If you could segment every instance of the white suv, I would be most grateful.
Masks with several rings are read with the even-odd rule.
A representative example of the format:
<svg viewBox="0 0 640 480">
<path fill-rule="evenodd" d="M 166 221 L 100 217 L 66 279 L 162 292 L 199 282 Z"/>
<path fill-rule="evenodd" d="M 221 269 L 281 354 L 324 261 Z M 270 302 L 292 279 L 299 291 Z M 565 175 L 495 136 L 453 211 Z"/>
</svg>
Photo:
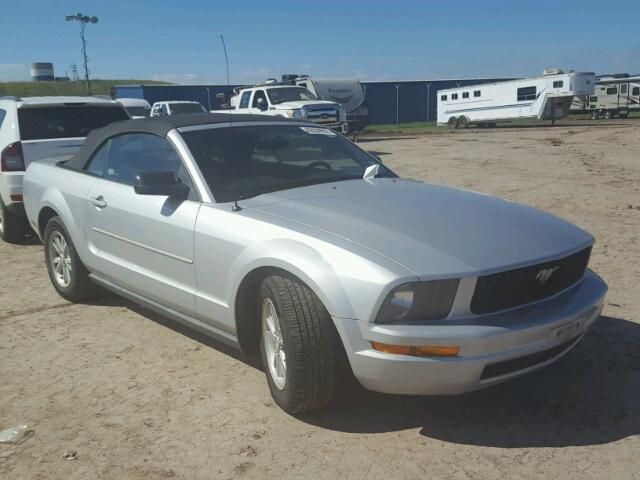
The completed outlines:
<svg viewBox="0 0 640 480">
<path fill-rule="evenodd" d="M 31 162 L 47 158 L 56 161 L 70 157 L 83 145 L 86 135 L 93 129 L 102 127 L 114 121 L 126 120 L 130 117 L 119 103 L 109 100 L 91 97 L 32 97 L 28 98 L 0 97 L 0 237 L 5 241 L 12 243 L 21 242 L 28 230 L 28 226 L 23 206 L 22 185 L 23 176 L 26 168 Z"/>
<path fill-rule="evenodd" d="M 185 113 L 206 113 L 206 110 L 201 103 L 194 101 L 164 101 L 162 102 L 155 102 L 152 107 L 150 116 L 152 117 L 170 115 Z"/>
</svg>

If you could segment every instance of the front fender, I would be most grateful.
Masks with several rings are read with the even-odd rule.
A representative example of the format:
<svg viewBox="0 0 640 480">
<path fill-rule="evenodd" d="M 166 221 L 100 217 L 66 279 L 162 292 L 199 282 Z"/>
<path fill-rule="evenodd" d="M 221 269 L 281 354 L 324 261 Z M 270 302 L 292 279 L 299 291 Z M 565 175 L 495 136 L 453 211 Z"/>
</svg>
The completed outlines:
<svg viewBox="0 0 640 480">
<path fill-rule="evenodd" d="M 235 308 L 236 298 L 240 285 L 244 278 L 256 269 L 266 267 L 281 269 L 290 273 L 301 279 L 320 299 L 329 312 L 334 315 L 340 312 L 348 318 L 354 318 L 354 308 L 340 280 L 330 263 L 316 250 L 310 246 L 296 240 L 288 239 L 271 239 L 266 241 L 252 244 L 248 246 L 240 253 L 231 266 L 229 277 L 233 280 L 228 283 L 226 297 L 232 299 L 231 306 Z"/>
</svg>

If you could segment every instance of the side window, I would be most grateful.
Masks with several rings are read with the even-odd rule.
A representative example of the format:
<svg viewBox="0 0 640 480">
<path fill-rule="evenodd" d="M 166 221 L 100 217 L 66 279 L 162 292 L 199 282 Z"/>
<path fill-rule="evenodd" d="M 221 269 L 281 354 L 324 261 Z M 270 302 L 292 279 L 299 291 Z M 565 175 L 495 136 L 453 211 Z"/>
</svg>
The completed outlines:
<svg viewBox="0 0 640 480">
<path fill-rule="evenodd" d="M 104 178 L 126 184 L 133 185 L 136 175 L 146 172 L 161 171 L 173 171 L 181 178 L 182 169 L 180 160 L 176 152 L 166 139 L 150 134 L 126 134 L 110 139 Z"/>
<path fill-rule="evenodd" d="M 563 86 L 563 81 L 554 81 L 553 84 L 553 88 L 562 88 Z"/>
<path fill-rule="evenodd" d="M 536 99 L 536 93 L 537 91 L 535 86 L 530 86 L 532 87 L 522 87 L 517 89 L 517 101 L 534 100 Z"/>
<path fill-rule="evenodd" d="M 258 101 L 259 99 L 263 99 L 265 105 L 268 104 L 266 97 L 266 96 L 263 90 L 257 90 L 254 95 L 252 105 L 253 108 L 258 108 Z"/>
<path fill-rule="evenodd" d="M 617 87 L 610 87 L 606 89 L 606 94 L 609 95 L 617 95 Z"/>
<path fill-rule="evenodd" d="M 108 158 L 110 146 L 112 140 L 108 140 L 106 143 L 101 146 L 97 152 L 95 152 L 89 163 L 85 166 L 85 170 L 96 176 L 103 176 L 106 163 Z"/>
<path fill-rule="evenodd" d="M 476 90 L 475 92 L 474 90 L 474 97 L 476 97 L 476 98 L 481 96 L 481 92 L 480 90 Z"/>
<path fill-rule="evenodd" d="M 2 124 L 6 115 L 6 111 L 2 109 L 0 109 L 0 128 Z"/>
<path fill-rule="evenodd" d="M 451 99 L 453 100 L 457 100 L 458 99 L 458 95 L 459 94 L 455 93 L 451 95 Z"/>
<path fill-rule="evenodd" d="M 589 102 L 592 103 L 596 103 L 597 101 L 597 96 L 590 96 L 589 98 Z"/>
<path fill-rule="evenodd" d="M 640 95 L 640 87 L 633 87 L 632 91 L 632 95 L 635 96 L 636 96 Z"/>
<path fill-rule="evenodd" d="M 447 101 L 447 95 L 441 95 L 440 99 L 442 100 L 440 101 Z"/>
<path fill-rule="evenodd" d="M 628 90 L 628 85 L 626 84 L 624 84 L 620 86 L 620 93 L 622 94 L 626 94 Z"/>
<path fill-rule="evenodd" d="M 241 97 L 239 108 L 248 108 L 251 94 L 251 91 L 244 91 Z"/>
</svg>

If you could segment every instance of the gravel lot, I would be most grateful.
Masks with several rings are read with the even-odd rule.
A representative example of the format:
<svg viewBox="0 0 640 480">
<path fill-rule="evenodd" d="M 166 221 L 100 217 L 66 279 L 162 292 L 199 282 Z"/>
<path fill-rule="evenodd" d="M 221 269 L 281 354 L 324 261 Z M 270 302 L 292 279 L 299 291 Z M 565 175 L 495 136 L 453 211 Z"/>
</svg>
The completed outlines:
<svg viewBox="0 0 640 480">
<path fill-rule="evenodd" d="M 413 138 L 366 139 L 362 144 L 403 176 L 490 193 L 545 209 L 573 221 L 598 237 L 591 266 L 608 281 L 611 290 L 603 317 L 577 348 L 551 367 L 499 387 L 455 398 L 384 397 L 349 385 L 335 409 L 298 418 L 286 415 L 272 403 L 264 377 L 255 361 L 108 294 L 89 305 L 70 305 L 55 294 L 46 275 L 41 246 L 35 242 L 18 247 L 0 243 L 0 430 L 24 422 L 35 431 L 22 445 L 0 445 L 0 477 L 8 479 L 110 479 L 317 478 L 321 479 L 434 478 L 577 478 L 640 479 L 640 155 L 640 122 L 615 121 L 590 127 L 587 122 L 553 128 L 504 128 L 437 134 Z"/>
</svg>

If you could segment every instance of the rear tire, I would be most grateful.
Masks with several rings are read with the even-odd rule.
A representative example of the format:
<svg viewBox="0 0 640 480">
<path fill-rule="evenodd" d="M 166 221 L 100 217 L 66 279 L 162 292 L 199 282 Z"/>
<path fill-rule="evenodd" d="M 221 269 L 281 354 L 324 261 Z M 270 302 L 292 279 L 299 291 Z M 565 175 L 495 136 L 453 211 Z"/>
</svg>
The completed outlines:
<svg viewBox="0 0 640 480">
<path fill-rule="evenodd" d="M 457 128 L 458 126 L 457 121 L 455 117 L 451 117 L 448 121 L 447 123 L 450 129 L 453 130 Z"/>
<path fill-rule="evenodd" d="M 612 112 L 608 110 L 604 113 L 604 116 L 605 120 L 608 120 L 612 118 L 613 116 Z"/>
<path fill-rule="evenodd" d="M 590 116 L 591 120 L 598 120 L 599 118 L 599 113 L 595 110 L 591 112 Z"/>
<path fill-rule="evenodd" d="M 44 244 L 45 260 L 50 279 L 58 294 L 67 300 L 76 303 L 90 298 L 96 294 L 98 288 L 91 280 L 88 272 L 82 263 L 63 223 L 58 216 L 54 216 L 47 223 L 44 233 Z"/>
<path fill-rule="evenodd" d="M 460 129 L 466 129 L 468 126 L 468 119 L 464 116 L 460 116 L 457 121 L 457 127 Z"/>
<path fill-rule="evenodd" d="M 284 275 L 272 275 L 262 282 L 260 309 L 261 320 L 260 351 L 269 387 L 274 401 L 286 412 L 295 414 L 323 408 L 333 400 L 338 370 L 340 346 L 337 332 L 329 314 L 317 296 L 303 283 L 295 277 Z"/>
<path fill-rule="evenodd" d="M 25 219 L 15 215 L 8 211 L 1 198 L 0 197 L 0 238 L 8 243 L 15 244 L 21 243 L 24 239 L 27 232 L 27 224 Z"/>
</svg>

